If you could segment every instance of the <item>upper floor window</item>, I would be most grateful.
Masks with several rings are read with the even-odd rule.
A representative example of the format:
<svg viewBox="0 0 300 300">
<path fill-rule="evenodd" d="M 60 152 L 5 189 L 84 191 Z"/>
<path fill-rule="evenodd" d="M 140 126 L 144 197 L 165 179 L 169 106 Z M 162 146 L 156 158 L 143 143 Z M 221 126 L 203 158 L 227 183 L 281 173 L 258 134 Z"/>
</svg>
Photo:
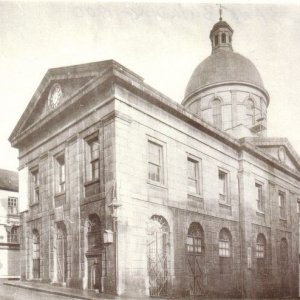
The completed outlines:
<svg viewBox="0 0 300 300">
<path fill-rule="evenodd" d="M 199 162 L 191 158 L 188 158 L 187 163 L 188 161 L 188 193 L 191 193 L 200 194 L 200 185 L 199 166 Z"/>
<path fill-rule="evenodd" d="M 215 46 L 219 45 L 218 44 L 218 35 L 215 35 Z"/>
<path fill-rule="evenodd" d="M 19 243 L 18 227 L 14 226 L 13 225 L 7 235 L 7 242 L 10 243 Z"/>
<path fill-rule="evenodd" d="M 18 198 L 14 197 L 8 197 L 8 214 L 16 214 L 14 215 L 18 214 Z"/>
<path fill-rule="evenodd" d="M 213 123 L 217 128 L 222 129 L 222 109 L 221 100 L 217 99 L 213 100 L 212 104 L 213 122 Z"/>
<path fill-rule="evenodd" d="M 221 36 L 222 42 L 222 43 L 226 43 L 226 34 L 224 33 L 223 32 Z"/>
<path fill-rule="evenodd" d="M 65 155 L 63 154 L 56 157 L 56 192 L 60 193 L 64 193 L 65 191 L 66 178 L 65 165 Z"/>
<path fill-rule="evenodd" d="M 87 169 L 87 180 L 92 181 L 99 179 L 100 167 L 99 156 L 100 146 L 98 138 L 97 137 L 87 141 L 87 151 L 86 155 L 87 159 L 86 165 Z"/>
<path fill-rule="evenodd" d="M 39 170 L 37 169 L 35 169 L 31 171 L 30 179 L 31 183 L 31 203 L 34 204 L 39 202 L 40 195 L 39 190 Z"/>
<path fill-rule="evenodd" d="M 163 147 L 160 145 L 151 141 L 148 141 L 148 179 L 155 182 L 163 184 L 164 183 L 163 172 Z"/>
<path fill-rule="evenodd" d="M 256 195 L 257 210 L 261 212 L 264 212 L 264 205 L 263 200 L 262 185 L 258 183 L 255 183 Z"/>
<path fill-rule="evenodd" d="M 246 108 L 247 112 L 247 116 L 249 119 L 249 123 L 252 125 L 256 124 L 255 123 L 255 107 L 254 103 L 252 99 L 248 99 L 247 102 Z"/>
<path fill-rule="evenodd" d="M 218 174 L 219 192 L 219 201 L 223 203 L 228 203 L 228 175 L 226 172 L 219 170 Z"/>
<path fill-rule="evenodd" d="M 279 211 L 280 209 L 279 213 L 281 218 L 285 219 L 286 217 L 286 202 L 285 193 L 281 191 L 279 191 L 278 194 L 278 199 Z"/>
</svg>

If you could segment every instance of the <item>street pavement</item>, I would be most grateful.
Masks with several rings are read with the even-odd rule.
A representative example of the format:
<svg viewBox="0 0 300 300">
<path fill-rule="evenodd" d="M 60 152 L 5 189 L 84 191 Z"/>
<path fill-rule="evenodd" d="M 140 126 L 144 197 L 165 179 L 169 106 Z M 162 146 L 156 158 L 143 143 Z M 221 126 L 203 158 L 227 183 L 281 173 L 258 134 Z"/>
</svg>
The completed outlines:
<svg viewBox="0 0 300 300">
<path fill-rule="evenodd" d="M 150 297 L 146 297 L 139 298 L 127 296 L 117 296 L 101 294 L 96 294 L 89 291 L 85 291 L 76 289 L 66 288 L 39 283 L 35 282 L 9 281 L 0 280 L 0 300 L 64 300 L 72 299 L 99 300 L 122 300 L 151 299 Z M 215 299 L 206 297 L 202 298 L 194 297 L 196 298 L 186 298 L 183 300 L 194 299 L 192 300 L 200 299 L 205 300 L 209 299 L 214 300 L 222 300 L 222 298 Z M 162 300 L 162 298 L 155 298 L 155 300 Z M 293 300 L 293 298 L 288 298 L 288 300 Z M 176 300 L 181 300 L 180 298 L 176 298 Z M 294 300 L 299 300 L 299 298 L 295 298 Z M 223 300 L 230 300 L 229 298 Z M 266 299 L 259 299 L 262 300 L 268 300 Z M 256 300 L 255 298 L 250 300 Z M 272 299 L 276 300 L 275 298 Z"/>
<path fill-rule="evenodd" d="M 70 298 L 57 295 L 53 295 L 35 291 L 5 285 L 1 284 L 0 287 L 0 299 L 3 300 L 61 300 L 68 300 L 72 299 Z"/>
</svg>

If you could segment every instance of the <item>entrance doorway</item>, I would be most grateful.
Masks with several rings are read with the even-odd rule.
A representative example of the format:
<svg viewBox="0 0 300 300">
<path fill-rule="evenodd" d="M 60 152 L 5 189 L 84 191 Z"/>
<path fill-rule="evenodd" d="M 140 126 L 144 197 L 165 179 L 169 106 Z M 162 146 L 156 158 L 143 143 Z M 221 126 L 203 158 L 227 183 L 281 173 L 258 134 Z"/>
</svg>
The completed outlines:
<svg viewBox="0 0 300 300">
<path fill-rule="evenodd" d="M 204 295 L 204 286 L 203 281 L 204 283 L 203 277 L 204 278 L 203 274 L 204 266 L 204 237 L 203 230 L 200 224 L 193 222 L 190 226 L 188 232 L 186 243 L 186 266 L 188 277 L 188 286 L 189 294 L 195 296 Z"/>
<path fill-rule="evenodd" d="M 153 216 L 150 220 L 149 228 L 148 233 L 148 260 L 149 288 L 149 292 L 151 297 L 166 296 L 168 293 L 168 268 L 169 246 L 169 227 L 167 221 L 161 216 Z"/>
<path fill-rule="evenodd" d="M 100 220 L 97 214 L 92 214 L 88 216 L 87 225 L 87 250 L 85 254 L 87 261 L 87 285 L 88 289 L 90 289 L 102 291 L 101 280 L 102 282 L 102 260 L 103 244 L 101 230 L 101 225 Z"/>
</svg>

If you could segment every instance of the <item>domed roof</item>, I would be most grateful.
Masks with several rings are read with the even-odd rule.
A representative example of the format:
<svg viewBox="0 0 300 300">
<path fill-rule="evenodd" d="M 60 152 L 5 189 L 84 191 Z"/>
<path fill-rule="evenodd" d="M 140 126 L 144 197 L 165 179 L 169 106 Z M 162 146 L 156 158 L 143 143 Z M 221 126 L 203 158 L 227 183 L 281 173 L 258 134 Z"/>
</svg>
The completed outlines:
<svg viewBox="0 0 300 300">
<path fill-rule="evenodd" d="M 212 53 L 212 55 L 207 58 L 197 66 L 192 75 L 188 83 L 185 93 L 185 99 L 193 93 L 202 88 L 209 85 L 218 83 L 227 82 L 241 82 L 253 84 L 264 89 L 263 82 L 260 75 L 258 71 L 254 65 L 250 60 L 239 54 L 232 51 L 229 51 L 220 49 Z"/>
</svg>

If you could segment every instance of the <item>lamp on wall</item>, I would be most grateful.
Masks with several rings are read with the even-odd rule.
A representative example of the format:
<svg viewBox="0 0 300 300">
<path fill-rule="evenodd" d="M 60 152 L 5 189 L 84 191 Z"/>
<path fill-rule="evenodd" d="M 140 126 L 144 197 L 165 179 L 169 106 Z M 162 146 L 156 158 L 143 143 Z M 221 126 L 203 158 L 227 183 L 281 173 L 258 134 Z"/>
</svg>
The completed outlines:
<svg viewBox="0 0 300 300">
<path fill-rule="evenodd" d="M 105 245 L 113 243 L 114 239 L 113 232 L 110 230 L 104 230 L 103 238 L 103 242 Z"/>
<path fill-rule="evenodd" d="M 108 206 L 111 210 L 111 215 L 114 221 L 116 221 L 118 216 L 117 211 L 118 213 L 118 209 L 121 205 L 118 201 L 117 197 L 116 188 L 116 184 L 115 182 L 112 188 L 112 200 L 110 204 Z"/>
</svg>

